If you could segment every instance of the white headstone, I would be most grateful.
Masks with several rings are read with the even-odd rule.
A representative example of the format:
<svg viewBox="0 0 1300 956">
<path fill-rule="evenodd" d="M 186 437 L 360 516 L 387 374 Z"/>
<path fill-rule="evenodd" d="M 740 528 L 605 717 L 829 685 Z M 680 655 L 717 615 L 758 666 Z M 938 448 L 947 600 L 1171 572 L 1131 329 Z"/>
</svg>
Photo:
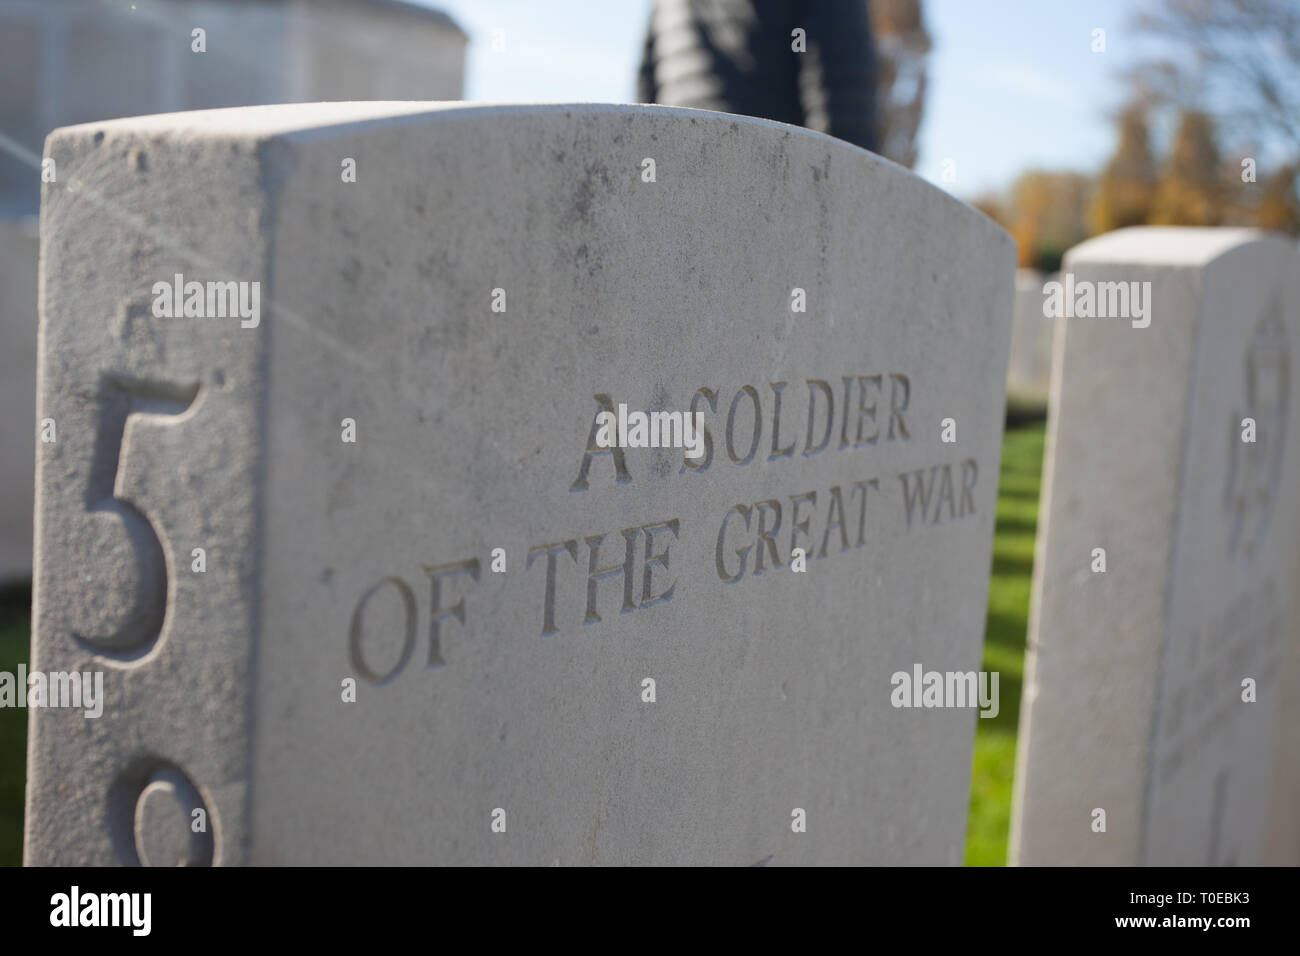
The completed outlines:
<svg viewBox="0 0 1300 956">
<path fill-rule="evenodd" d="M 1292 636 L 1290 605 L 1300 543 L 1300 391 L 1293 373 L 1300 350 L 1300 266 L 1292 243 L 1246 230 L 1143 228 L 1119 231 L 1082 244 L 1068 253 L 1062 278 L 1075 315 L 1061 320 L 1037 555 L 1025 697 L 1021 720 L 1011 858 L 1019 864 L 1256 864 L 1264 856 L 1284 689 L 1280 674 Z"/>
<path fill-rule="evenodd" d="M 994 223 L 899 167 L 832 138 L 761 120 L 663 107 L 340 104 L 152 117 L 62 130 L 49 143 L 69 177 L 44 193 L 43 414 L 59 420 L 59 444 L 42 451 L 34 668 L 105 672 L 103 717 L 50 708 L 33 713 L 26 848 L 29 862 L 408 863 L 961 863 L 976 703 L 945 709 L 894 707 L 895 676 L 919 669 L 975 675 L 980 661 L 1002 429 L 1014 246 Z M 598 448 L 597 415 L 625 404 L 628 412 L 701 413 L 707 432 L 696 460 L 679 448 Z M 261 284 L 259 318 L 164 318 L 175 278 Z M 204 839 L 161 830 L 199 809 L 210 823 Z M 356 159 L 356 182 L 341 179 L 344 159 Z"/>
<path fill-rule="evenodd" d="M 1284 661 L 1280 668 L 1278 734 L 1270 796 L 1268 829 L 1261 861 L 1264 865 L 1300 865 L 1300 616 L 1300 571 L 1291 592 L 1292 604 L 1289 640 Z"/>
</svg>

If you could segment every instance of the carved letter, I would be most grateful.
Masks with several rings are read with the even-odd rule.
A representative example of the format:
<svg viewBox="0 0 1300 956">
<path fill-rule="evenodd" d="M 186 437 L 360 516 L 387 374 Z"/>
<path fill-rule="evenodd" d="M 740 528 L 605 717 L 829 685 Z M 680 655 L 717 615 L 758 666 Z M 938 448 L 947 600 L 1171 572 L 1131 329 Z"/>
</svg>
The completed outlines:
<svg viewBox="0 0 1300 956">
<path fill-rule="evenodd" d="M 583 625 L 598 623 L 602 620 L 596 611 L 596 596 L 598 583 L 622 574 L 624 587 L 623 603 L 620 613 L 629 613 L 637 609 L 633 595 L 634 542 L 640 528 L 629 528 L 621 532 L 626 541 L 625 558 L 622 564 L 601 569 L 597 567 L 599 548 L 605 535 L 588 536 L 584 539 L 589 548 L 589 567 L 586 614 Z"/>
<path fill-rule="evenodd" d="M 803 456 L 812 456 L 824 450 L 830 441 L 833 428 L 834 406 L 833 391 L 827 382 L 819 380 L 806 380 L 809 387 L 808 424 L 805 448 L 803 452 Z M 815 395 L 817 390 L 821 390 L 826 397 L 827 407 L 826 429 L 823 438 L 816 448 L 813 448 L 812 441 L 814 430 L 816 404 Z"/>
<path fill-rule="evenodd" d="M 569 491 L 581 491 L 589 489 L 588 474 L 592 460 L 597 456 L 612 455 L 616 471 L 616 479 L 618 483 L 625 483 L 633 480 L 627 468 L 623 449 L 619 447 L 603 448 L 597 442 L 597 434 L 601 426 L 601 411 L 614 415 L 613 403 L 607 394 L 594 394 L 594 398 L 600 407 L 593 419 L 579 474 Z"/>
<path fill-rule="evenodd" d="M 731 404 L 726 425 L 726 444 L 728 455 L 733 462 L 742 466 L 750 463 L 756 454 L 761 435 L 761 413 L 760 400 L 757 390 L 748 384 L 743 386 L 736 394 Z M 738 457 L 735 452 L 734 441 L 734 424 L 736 409 L 741 398 L 747 394 L 754 404 L 754 430 L 750 450 L 743 459 Z"/>
<path fill-rule="evenodd" d="M 644 558 L 642 598 L 640 607 L 645 608 L 660 603 L 671 601 L 675 590 L 675 580 L 666 590 L 657 596 L 651 596 L 652 570 L 655 564 L 668 571 L 669 565 L 669 543 L 659 555 L 653 555 L 654 540 L 656 535 L 671 532 L 676 539 L 679 535 L 680 524 L 679 519 L 672 519 L 666 522 L 641 526 L 646 535 Z"/>
<path fill-rule="evenodd" d="M 546 554 L 547 562 L 544 602 L 544 622 L 541 634 L 545 636 L 558 632 L 555 624 L 554 613 L 556 586 L 556 566 L 558 554 L 567 551 L 574 560 L 578 560 L 577 548 L 575 539 L 531 547 L 527 555 L 525 571 L 531 566 L 536 557 L 542 554 Z"/>
<path fill-rule="evenodd" d="M 366 591 L 356 606 L 352 617 L 349 638 L 350 661 L 354 670 L 367 680 L 376 685 L 385 684 L 396 676 L 405 666 L 413 651 L 415 638 L 416 616 L 416 602 L 411 588 L 399 578 L 387 577 Z M 376 673 L 365 663 L 361 648 L 363 612 L 371 598 L 381 589 L 388 585 L 395 587 L 403 603 L 405 614 L 405 633 L 400 658 L 390 671 L 382 675 Z"/>
<path fill-rule="evenodd" d="M 427 668 L 442 667 L 445 663 L 441 655 L 440 644 L 440 622 L 446 618 L 454 617 L 464 626 L 466 618 L 465 604 L 463 598 L 450 608 L 444 609 L 441 605 L 441 583 L 443 578 L 463 574 L 469 574 L 473 581 L 478 582 L 480 573 L 480 564 L 478 558 L 436 566 L 423 566 L 424 572 L 429 575 L 431 582 L 432 609 L 430 631 L 430 650 Z"/>
<path fill-rule="evenodd" d="M 736 505 L 731 508 L 724 517 L 720 525 L 715 552 L 715 563 L 719 578 L 726 583 L 736 583 L 744 575 L 747 564 L 748 553 L 753 548 L 752 544 L 736 549 L 736 553 L 741 559 L 740 567 L 734 576 L 729 576 L 725 568 L 723 549 L 728 521 L 733 514 L 743 516 L 746 530 L 750 528 L 751 512 L 750 507 L 743 505 Z"/>
</svg>

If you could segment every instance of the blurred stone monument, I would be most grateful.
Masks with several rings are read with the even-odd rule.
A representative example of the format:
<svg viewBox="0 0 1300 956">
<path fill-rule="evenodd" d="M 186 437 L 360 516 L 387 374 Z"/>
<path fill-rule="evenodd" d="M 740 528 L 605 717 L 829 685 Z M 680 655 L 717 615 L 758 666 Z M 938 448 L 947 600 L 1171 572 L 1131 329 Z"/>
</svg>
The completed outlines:
<svg viewBox="0 0 1300 956">
<path fill-rule="evenodd" d="M 1300 337 L 1300 278 L 1294 245 L 1274 235 L 1239 229 L 1146 227 L 1121 230 L 1085 242 L 1067 253 L 1063 273 L 1077 301 L 1112 304 L 1061 318 L 1052 392 L 1009 856 L 1017 864 L 1209 866 L 1300 862 L 1295 826 L 1295 690 L 1300 674 L 1291 596 L 1300 566 L 1300 398 L 1293 382 L 1296 342 Z"/>
<path fill-rule="evenodd" d="M 110 118 L 232 106 L 344 100 L 459 100 L 467 36 L 445 13 L 397 0 L 139 0 L 131 4 L 68 0 L 0 0 L 0 348 L 6 413 L 0 439 L 0 582 L 30 576 L 35 430 L 37 214 L 42 174 L 40 162 L 45 136 L 56 127 Z"/>
<path fill-rule="evenodd" d="M 1033 269 L 1021 269 L 1017 271 L 1013 311 L 1011 347 L 1007 383 L 1008 395 L 1017 400 L 1036 405 L 1046 405 L 1050 383 L 1052 348 L 1055 320 L 1044 316 L 1044 284 L 1059 279 L 1058 274 L 1046 275 Z"/>
</svg>

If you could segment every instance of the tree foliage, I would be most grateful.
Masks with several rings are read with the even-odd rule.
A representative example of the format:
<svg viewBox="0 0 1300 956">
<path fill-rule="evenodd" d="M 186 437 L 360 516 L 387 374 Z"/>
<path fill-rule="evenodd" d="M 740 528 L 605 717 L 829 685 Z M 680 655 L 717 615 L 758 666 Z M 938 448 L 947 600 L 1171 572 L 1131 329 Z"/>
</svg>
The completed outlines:
<svg viewBox="0 0 1300 956">
<path fill-rule="evenodd" d="M 1207 113 L 1197 110 L 1187 110 L 1181 113 L 1171 150 L 1158 182 L 1149 220 L 1152 224 L 1209 226 L 1221 224 L 1227 215 L 1225 186 L 1227 177 L 1220 161 L 1213 122 Z"/>
<path fill-rule="evenodd" d="M 1115 154 L 1100 174 L 1090 216 L 1093 232 L 1100 233 L 1148 222 L 1152 207 L 1156 180 L 1156 162 L 1151 148 L 1146 106 L 1133 102 L 1118 115 L 1119 139 Z"/>
<path fill-rule="evenodd" d="M 1180 117 L 1168 167 L 1162 176 L 1152 222 L 1186 224 L 1247 224 L 1294 233 L 1300 232 L 1296 190 L 1300 168 L 1300 3 L 1295 0 L 1152 0 L 1152 9 L 1138 18 L 1138 26 L 1161 43 L 1166 53 L 1139 66 L 1133 78 L 1154 108 L 1175 111 Z M 1242 164 L 1247 161 L 1256 169 L 1256 176 L 1243 176 Z M 1216 161 L 1219 155 L 1226 157 L 1221 168 Z"/>
<path fill-rule="evenodd" d="M 931 47 L 931 40 L 923 21 L 921 0 L 872 0 L 869 9 L 877 56 L 877 138 L 880 154 L 911 169 L 917 160 L 917 139 L 926 91 L 926 59 Z"/>
</svg>

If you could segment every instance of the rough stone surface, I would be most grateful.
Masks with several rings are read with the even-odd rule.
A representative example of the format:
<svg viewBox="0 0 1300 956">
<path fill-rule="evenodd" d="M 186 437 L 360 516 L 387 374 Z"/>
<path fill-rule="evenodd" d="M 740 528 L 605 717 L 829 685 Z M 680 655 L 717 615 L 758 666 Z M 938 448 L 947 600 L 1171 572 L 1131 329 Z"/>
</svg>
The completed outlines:
<svg viewBox="0 0 1300 956">
<path fill-rule="evenodd" d="M 6 411 L 0 418 L 0 522 L 0 583 L 26 578 L 31 574 L 33 507 L 36 388 L 37 293 L 38 240 L 35 219 L 13 221 L 0 219 L 0 343 L 0 404 Z"/>
<path fill-rule="evenodd" d="M 1264 865 L 1300 865 L 1300 778 L 1300 568 L 1298 568 L 1295 584 L 1291 592 L 1292 604 L 1289 646 L 1280 673 L 1278 732 L 1270 797 L 1268 829 L 1261 861 Z"/>
<path fill-rule="evenodd" d="M 891 707 L 894 671 L 979 669 L 1002 428 L 1015 248 L 995 224 L 899 167 L 831 138 L 760 120 L 662 107 L 338 104 L 145 118 L 60 130 L 48 146 L 71 177 L 44 194 L 43 414 L 60 418 L 60 442 L 41 457 L 35 668 L 106 670 L 104 717 L 48 709 L 32 714 L 26 860 L 35 863 L 129 863 L 139 796 L 163 768 L 181 770 L 207 805 L 218 863 L 961 863 L 975 711 Z M 648 411 L 701 410 L 709 431 L 705 462 L 688 469 L 681 449 L 629 449 L 584 460 L 601 399 Z M 262 320 L 153 318 L 151 286 L 172 277 L 261 281 Z M 789 569 L 795 543 L 809 552 L 806 574 Z M 357 158 L 357 182 L 340 182 L 341 158 Z M 956 418 L 957 443 L 940 442 L 943 418 Z M 196 547 L 206 549 L 206 572 L 191 571 Z"/>
<path fill-rule="evenodd" d="M 1264 856 L 1273 782 L 1285 772 L 1274 755 L 1283 697 L 1282 667 L 1295 632 L 1289 620 L 1300 532 L 1300 393 L 1293 376 L 1300 350 L 1300 272 L 1292 243 L 1246 230 L 1131 229 L 1085 243 L 1068 253 L 1064 270 L 1081 282 L 1150 281 L 1153 307 L 1148 329 L 1121 319 L 1062 318 L 1059 326 L 1019 747 L 1011 858 L 1021 864 L 1252 864 Z M 1259 423 L 1256 444 L 1243 443 L 1241 420 L 1249 415 Z M 1242 680 L 1257 681 L 1257 703 L 1243 703 Z M 1106 572 L 1093 572 L 1094 548 L 1106 549 Z M 1106 832 L 1092 831 L 1095 808 L 1106 810 Z"/>
</svg>

